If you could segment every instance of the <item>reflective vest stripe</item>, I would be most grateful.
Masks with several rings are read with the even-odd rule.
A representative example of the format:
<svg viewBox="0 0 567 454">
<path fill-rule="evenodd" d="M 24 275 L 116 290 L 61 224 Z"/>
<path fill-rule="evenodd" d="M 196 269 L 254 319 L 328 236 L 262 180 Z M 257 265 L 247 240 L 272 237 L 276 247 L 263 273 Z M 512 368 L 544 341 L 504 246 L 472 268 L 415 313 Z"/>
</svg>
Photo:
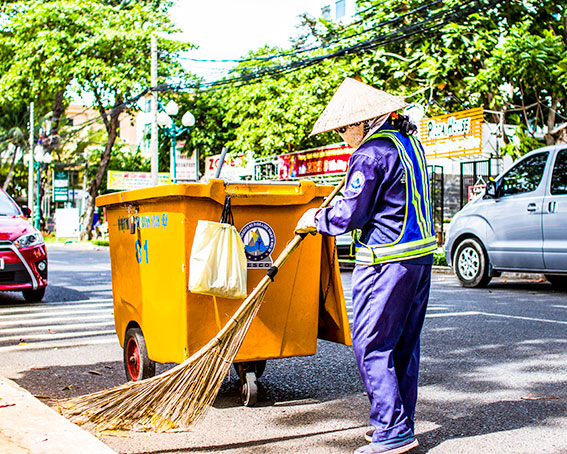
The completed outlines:
<svg viewBox="0 0 567 454">
<path fill-rule="evenodd" d="M 423 193 L 425 200 L 425 208 L 430 207 L 431 205 L 431 199 L 430 188 L 428 183 L 428 179 L 427 166 L 425 160 L 425 156 L 422 148 L 419 144 L 414 136 L 410 135 L 410 139 L 416 152 L 416 156 L 419 162 L 421 172 L 422 176 L 422 181 Z M 431 213 L 425 213 L 425 218 L 427 225 L 427 232 L 431 232 L 433 228 L 433 222 L 432 218 Z"/>
<path fill-rule="evenodd" d="M 428 216 L 424 216 L 421 207 L 421 198 L 420 191 L 417 190 L 416 182 L 414 176 L 411 172 L 412 167 L 413 167 L 411 159 L 405 150 L 404 146 L 402 144 L 392 131 L 385 130 L 373 136 L 374 137 L 381 137 L 379 136 L 390 138 L 394 143 L 402 160 L 406 175 L 406 187 L 409 180 L 411 183 L 412 202 L 416 215 L 416 220 L 420 229 L 422 237 L 426 237 L 429 235 L 430 229 L 428 231 L 428 223 L 426 219 Z M 425 178 L 425 176 L 422 171 L 422 185 Z M 419 153 L 419 148 L 414 151 L 417 156 Z M 415 145 L 412 141 L 412 144 L 415 149 Z"/>
<path fill-rule="evenodd" d="M 409 135 L 410 145 L 414 152 L 417 168 L 407 152 L 405 147 L 394 131 L 390 130 L 382 130 L 369 139 L 382 137 L 390 139 L 396 147 L 406 174 L 406 207 L 403 226 L 399 237 L 393 244 L 367 245 L 360 242 L 358 233 L 354 235 L 355 259 L 356 264 L 370 265 L 410 259 L 424 256 L 433 253 L 437 247 L 436 237 L 432 233 L 432 220 L 430 206 L 430 195 L 427 171 L 423 150 L 415 138 Z M 415 234 L 410 229 L 410 235 L 420 239 L 402 242 L 405 237 L 407 222 L 412 222 Z M 421 186 L 418 191 L 418 176 L 421 177 Z M 408 215 L 412 206 L 414 212 L 408 220 Z M 411 195 L 411 206 L 409 201 Z"/>
<path fill-rule="evenodd" d="M 434 235 L 422 240 L 399 244 L 391 247 L 371 246 L 362 247 L 357 250 L 355 258 L 355 263 L 369 265 L 394 261 L 406 258 L 415 258 L 432 253 L 437 249 L 437 241 Z"/>
</svg>

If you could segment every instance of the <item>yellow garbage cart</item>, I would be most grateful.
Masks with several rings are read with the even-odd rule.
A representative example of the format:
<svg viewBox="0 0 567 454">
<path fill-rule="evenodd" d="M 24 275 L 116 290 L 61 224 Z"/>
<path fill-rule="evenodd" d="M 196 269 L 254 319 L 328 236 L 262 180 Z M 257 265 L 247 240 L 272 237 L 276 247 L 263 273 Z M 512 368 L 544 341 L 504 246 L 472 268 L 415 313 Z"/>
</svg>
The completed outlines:
<svg viewBox="0 0 567 454">
<path fill-rule="evenodd" d="M 125 370 L 128 380 L 138 380 L 155 375 L 155 363 L 181 363 L 208 342 L 230 318 L 243 301 L 190 293 L 188 289 L 190 251 L 198 220 L 219 221 L 226 198 L 230 197 L 235 226 L 239 232 L 247 249 L 248 293 L 254 288 L 293 236 L 296 223 L 306 209 L 319 206 L 333 188 L 308 181 L 285 183 L 229 183 L 214 178 L 206 183 L 171 184 L 104 195 L 97 198 L 97 206 L 104 208 L 109 234 L 115 329 L 124 353 Z M 334 239 L 309 235 L 278 273 L 266 294 L 263 303 L 246 336 L 234 362 L 240 378 L 242 402 L 252 406 L 257 400 L 257 378 L 262 375 L 267 359 L 312 355 L 316 353 L 318 337 L 349 345 L 351 340 Z"/>
</svg>

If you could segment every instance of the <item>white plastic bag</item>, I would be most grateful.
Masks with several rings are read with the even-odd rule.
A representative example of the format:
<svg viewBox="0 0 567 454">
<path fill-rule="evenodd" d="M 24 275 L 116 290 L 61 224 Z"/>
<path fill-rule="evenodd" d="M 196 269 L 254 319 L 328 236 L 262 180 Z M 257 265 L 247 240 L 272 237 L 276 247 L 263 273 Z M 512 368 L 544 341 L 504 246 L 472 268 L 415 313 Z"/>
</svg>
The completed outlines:
<svg viewBox="0 0 567 454">
<path fill-rule="evenodd" d="M 235 227 L 227 223 L 199 220 L 196 229 L 191 251 L 189 270 L 189 290 L 194 293 L 204 294 L 228 298 L 242 298 L 247 296 L 247 263 L 242 240 Z"/>
</svg>

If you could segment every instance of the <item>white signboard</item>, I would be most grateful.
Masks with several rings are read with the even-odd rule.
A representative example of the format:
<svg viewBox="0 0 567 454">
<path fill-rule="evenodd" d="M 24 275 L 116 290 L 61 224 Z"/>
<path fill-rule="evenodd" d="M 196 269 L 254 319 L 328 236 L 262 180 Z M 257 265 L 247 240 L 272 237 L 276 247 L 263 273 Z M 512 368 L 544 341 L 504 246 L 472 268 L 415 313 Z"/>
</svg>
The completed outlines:
<svg viewBox="0 0 567 454">
<path fill-rule="evenodd" d="M 55 218 L 56 238 L 68 238 L 79 237 L 80 229 L 79 212 L 79 208 L 60 208 L 55 211 Z"/>
<path fill-rule="evenodd" d="M 185 181 L 197 181 L 197 170 L 196 158 L 197 154 L 194 150 L 191 156 L 181 152 L 184 147 L 180 146 L 176 149 L 175 174 L 172 174 L 171 177 L 172 181 L 182 182 Z"/>
<path fill-rule="evenodd" d="M 112 190 L 130 190 L 144 188 L 152 186 L 152 177 L 151 172 L 135 172 L 113 171 L 107 171 L 107 189 Z M 164 172 L 160 172 L 158 175 L 158 184 L 166 184 L 170 183 L 170 175 Z"/>
</svg>

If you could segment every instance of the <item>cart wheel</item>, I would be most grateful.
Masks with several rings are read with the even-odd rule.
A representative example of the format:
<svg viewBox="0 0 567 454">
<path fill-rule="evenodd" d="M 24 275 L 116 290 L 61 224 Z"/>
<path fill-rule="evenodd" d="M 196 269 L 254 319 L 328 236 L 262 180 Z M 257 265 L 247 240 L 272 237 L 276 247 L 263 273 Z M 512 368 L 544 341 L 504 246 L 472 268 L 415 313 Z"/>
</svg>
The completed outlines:
<svg viewBox="0 0 567 454">
<path fill-rule="evenodd" d="M 246 372 L 244 378 L 241 382 L 241 400 L 243 405 L 248 407 L 253 406 L 257 403 L 258 395 L 257 377 L 254 372 Z"/>
<path fill-rule="evenodd" d="M 267 360 L 261 360 L 257 361 L 247 362 L 242 363 L 238 363 L 232 364 L 239 378 L 242 380 L 244 373 L 250 371 L 254 371 L 257 378 L 261 378 L 266 368 Z"/>
<path fill-rule="evenodd" d="M 149 359 L 146 346 L 145 340 L 143 335 L 141 329 L 137 328 L 129 328 L 126 332 L 124 343 L 124 365 L 127 379 L 130 381 L 137 381 L 155 376 L 155 362 Z"/>
</svg>

